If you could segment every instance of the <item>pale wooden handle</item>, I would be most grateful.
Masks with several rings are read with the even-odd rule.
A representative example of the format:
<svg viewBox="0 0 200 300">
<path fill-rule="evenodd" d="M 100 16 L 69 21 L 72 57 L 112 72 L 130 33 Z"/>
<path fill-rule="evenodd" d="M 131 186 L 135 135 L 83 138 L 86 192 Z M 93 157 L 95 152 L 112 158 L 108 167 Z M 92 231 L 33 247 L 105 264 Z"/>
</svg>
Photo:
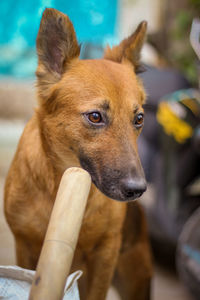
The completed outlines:
<svg viewBox="0 0 200 300">
<path fill-rule="evenodd" d="M 61 180 L 56 199 L 51 216 L 44 242 L 37 267 L 35 276 L 32 285 L 29 300 L 58 300 L 62 299 L 66 280 L 70 270 L 75 248 L 76 246 L 83 217 L 89 192 L 91 184 L 91 179 L 89 174 L 81 168 L 69 168 L 64 174 Z"/>
</svg>

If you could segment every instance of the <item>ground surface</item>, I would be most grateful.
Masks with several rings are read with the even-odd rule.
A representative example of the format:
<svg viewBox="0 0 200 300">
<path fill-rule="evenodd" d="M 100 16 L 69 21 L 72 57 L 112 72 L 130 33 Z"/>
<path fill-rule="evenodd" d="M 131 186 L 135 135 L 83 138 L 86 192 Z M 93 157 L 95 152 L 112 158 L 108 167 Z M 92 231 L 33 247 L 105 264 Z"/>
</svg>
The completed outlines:
<svg viewBox="0 0 200 300">
<path fill-rule="evenodd" d="M 26 120 L 30 114 L 33 104 L 33 99 L 32 84 L 29 90 L 29 85 L 24 86 L 18 85 L 17 89 L 22 97 L 17 94 L 17 100 L 19 104 L 15 109 L 9 101 L 16 95 L 16 86 L 3 84 L 0 83 L 0 154 L 0 265 L 11 265 L 15 264 L 14 241 L 11 233 L 5 221 L 3 210 L 3 188 L 5 177 L 12 159 L 20 135 Z M 155 269 L 155 275 L 153 281 L 152 300 L 191 300 L 191 298 L 176 276 L 172 273 L 160 267 L 156 266 Z M 111 288 L 108 295 L 108 300 L 119 300 L 118 294 Z M 17 111 L 17 120 L 13 121 L 13 114 Z M 5 115 L 3 117 L 1 114 L 3 111 L 4 108 Z M 24 97 L 23 89 L 25 89 L 25 93 L 26 97 Z M 25 107 L 21 103 L 26 101 Z M 20 115 L 20 121 L 18 120 Z M 29 105 L 27 105 L 28 101 Z"/>
</svg>

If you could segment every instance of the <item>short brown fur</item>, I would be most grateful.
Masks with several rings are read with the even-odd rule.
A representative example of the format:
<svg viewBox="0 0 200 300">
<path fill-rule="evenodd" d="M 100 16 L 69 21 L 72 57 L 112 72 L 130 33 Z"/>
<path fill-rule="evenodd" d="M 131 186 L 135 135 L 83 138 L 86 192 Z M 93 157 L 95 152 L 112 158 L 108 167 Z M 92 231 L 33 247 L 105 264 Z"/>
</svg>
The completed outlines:
<svg viewBox="0 0 200 300">
<path fill-rule="evenodd" d="M 103 193 L 115 193 L 110 186 L 118 188 L 119 178 L 123 179 L 131 164 L 134 178 L 142 178 L 143 174 L 138 154 L 136 141 L 140 131 L 133 126 L 133 120 L 137 111 L 142 111 L 145 95 L 141 84 L 134 71 L 139 65 L 139 53 L 143 43 L 146 29 L 146 23 L 142 23 L 135 34 L 115 48 L 106 50 L 105 58 L 100 60 L 89 60 L 81 61 L 78 57 L 80 51 L 72 24 L 67 16 L 53 9 L 46 9 L 43 15 L 37 40 L 38 63 L 37 76 L 39 106 L 32 118 L 28 123 L 21 138 L 6 181 L 5 190 L 5 212 L 7 220 L 15 237 L 17 258 L 18 264 L 22 267 L 32 269 L 36 266 L 56 194 L 61 177 L 65 169 L 74 166 L 81 166 L 86 168 L 91 174 L 93 181 L 81 230 L 73 265 L 72 270 L 83 269 L 84 275 L 80 283 L 81 293 L 81 299 L 94 300 L 104 300 L 112 279 L 124 300 L 145 300 L 150 299 L 150 281 L 152 273 L 151 259 L 148 242 L 146 224 L 143 211 L 137 201 L 128 205 L 122 201 L 114 201 Z M 100 128 L 92 128 L 88 121 L 83 113 L 97 109 L 106 114 L 108 124 Z"/>
</svg>

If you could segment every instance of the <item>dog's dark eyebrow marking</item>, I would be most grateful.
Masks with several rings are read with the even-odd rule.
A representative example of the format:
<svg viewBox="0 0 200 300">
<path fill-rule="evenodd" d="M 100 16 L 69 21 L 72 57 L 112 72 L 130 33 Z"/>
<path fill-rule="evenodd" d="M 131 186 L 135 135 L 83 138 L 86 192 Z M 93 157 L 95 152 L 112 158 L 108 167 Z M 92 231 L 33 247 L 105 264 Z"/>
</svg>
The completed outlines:
<svg viewBox="0 0 200 300">
<path fill-rule="evenodd" d="M 110 109 L 110 106 L 108 101 L 106 100 L 101 104 L 100 103 L 99 107 L 106 111 Z"/>
<path fill-rule="evenodd" d="M 133 110 L 134 114 L 138 112 L 137 111 L 140 109 L 138 108 L 140 107 L 136 106 L 134 108 L 134 112 Z"/>
</svg>

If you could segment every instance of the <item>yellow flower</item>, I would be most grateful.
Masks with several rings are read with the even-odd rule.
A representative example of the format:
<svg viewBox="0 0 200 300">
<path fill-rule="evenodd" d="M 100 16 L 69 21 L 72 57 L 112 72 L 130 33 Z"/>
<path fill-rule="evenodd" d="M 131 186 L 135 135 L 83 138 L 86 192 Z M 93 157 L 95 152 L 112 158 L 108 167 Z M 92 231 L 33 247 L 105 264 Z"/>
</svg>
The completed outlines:
<svg viewBox="0 0 200 300">
<path fill-rule="evenodd" d="M 167 135 L 169 135 L 173 136 L 175 140 L 179 143 L 183 143 L 189 138 L 193 135 L 193 129 L 188 123 L 181 119 L 176 116 L 176 115 L 171 109 L 169 104 L 165 102 L 161 102 L 158 109 L 157 114 L 157 119 L 159 123 L 163 126 L 163 128 Z"/>
</svg>

